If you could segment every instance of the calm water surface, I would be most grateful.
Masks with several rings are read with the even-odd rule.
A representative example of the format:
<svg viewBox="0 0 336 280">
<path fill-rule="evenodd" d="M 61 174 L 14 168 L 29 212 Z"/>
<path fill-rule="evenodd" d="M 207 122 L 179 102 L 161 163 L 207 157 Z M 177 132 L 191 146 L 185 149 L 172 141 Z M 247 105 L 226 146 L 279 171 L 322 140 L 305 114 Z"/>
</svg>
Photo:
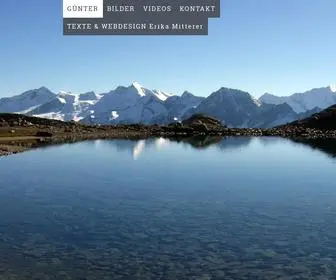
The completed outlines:
<svg viewBox="0 0 336 280">
<path fill-rule="evenodd" d="M 125 140 L 107 141 L 95 141 L 44 148 L 13 156 L 0 158 L 0 279 L 227 279 L 336 279 L 336 145 L 334 141 L 314 141 L 298 143 L 276 138 L 230 138 L 222 140 L 207 138 L 176 142 L 160 139 L 133 142 Z"/>
</svg>

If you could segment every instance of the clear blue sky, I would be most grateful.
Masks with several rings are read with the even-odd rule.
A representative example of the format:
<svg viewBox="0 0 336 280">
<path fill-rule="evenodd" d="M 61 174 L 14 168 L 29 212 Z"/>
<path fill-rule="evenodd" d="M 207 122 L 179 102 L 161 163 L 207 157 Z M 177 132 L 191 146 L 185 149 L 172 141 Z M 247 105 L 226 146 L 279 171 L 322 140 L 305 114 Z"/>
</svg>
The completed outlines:
<svg viewBox="0 0 336 280">
<path fill-rule="evenodd" d="M 179 94 L 186 90 L 205 96 L 223 86 L 246 90 L 257 97 L 267 91 L 279 96 L 336 83 L 336 0 L 221 0 L 221 19 L 210 19 L 209 36 L 62 36 L 62 0 L 12 0 L 1 2 L 0 19 L 2 28 L 0 54 L 0 69 L 1 75 L 0 96 L 9 96 L 20 93 L 25 90 L 45 86 L 56 92 L 62 90 L 77 92 L 85 92 L 91 90 L 103 92 L 113 89 L 118 85 L 127 85 L 136 80 L 145 87 L 159 89 Z"/>
</svg>

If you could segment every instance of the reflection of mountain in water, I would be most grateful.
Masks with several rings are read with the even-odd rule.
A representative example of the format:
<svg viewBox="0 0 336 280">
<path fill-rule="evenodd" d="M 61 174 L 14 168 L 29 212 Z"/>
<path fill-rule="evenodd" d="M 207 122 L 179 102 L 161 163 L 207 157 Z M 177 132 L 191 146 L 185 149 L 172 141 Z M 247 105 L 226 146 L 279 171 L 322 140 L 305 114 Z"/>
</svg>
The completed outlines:
<svg viewBox="0 0 336 280">
<path fill-rule="evenodd" d="M 251 143 L 254 138 L 252 137 L 227 137 L 218 143 L 217 146 L 220 150 L 229 150 L 246 148 L 247 146 L 251 144 Z"/>
<path fill-rule="evenodd" d="M 252 138 L 248 137 L 232 137 L 224 138 L 216 136 L 211 137 L 209 136 L 206 137 L 202 136 L 197 136 L 193 137 L 188 137 L 162 138 L 154 138 L 138 140 L 98 140 L 94 141 L 94 144 L 97 148 L 99 145 L 110 146 L 114 148 L 118 151 L 130 151 L 134 159 L 136 159 L 143 153 L 147 150 L 153 149 L 159 150 L 165 147 L 169 146 L 170 143 L 178 143 L 190 146 L 196 149 L 202 150 L 212 146 L 216 147 L 223 151 L 224 150 L 231 150 L 239 148 L 245 147 L 250 144 Z"/>
<path fill-rule="evenodd" d="M 228 137 L 224 138 L 216 136 L 208 136 L 206 137 L 199 136 L 195 137 L 182 137 L 168 138 L 154 138 L 138 140 L 137 141 L 133 140 L 100 140 L 94 141 L 94 145 L 98 145 L 102 144 L 106 146 L 111 146 L 119 151 L 129 151 L 134 159 L 138 159 L 141 154 L 147 151 L 154 149 L 158 151 L 163 148 L 169 147 L 169 144 L 173 144 L 175 143 L 185 145 L 199 150 L 203 150 L 211 147 L 215 147 L 221 152 L 239 149 L 243 149 L 249 146 L 256 139 L 265 146 L 270 146 L 283 141 L 288 141 L 307 146 L 313 149 L 316 149 L 323 152 L 332 157 L 336 157 L 336 139 L 308 139 L 292 140 L 275 137 L 261 137 L 257 138 L 249 137 Z"/>
<path fill-rule="evenodd" d="M 137 141 L 135 146 L 132 149 L 132 151 L 133 159 L 137 159 L 140 155 L 141 153 L 145 151 L 145 149 L 151 148 L 155 147 L 158 150 L 167 145 L 170 142 L 166 139 L 162 138 L 156 138 L 158 139 L 153 139 L 141 140 Z"/>
<path fill-rule="evenodd" d="M 130 151 L 133 157 L 133 159 L 137 159 L 140 155 L 142 153 L 147 149 L 155 148 L 157 150 L 161 148 L 169 143 L 169 140 L 162 138 L 149 138 L 151 139 L 131 140 L 119 140 L 121 139 L 108 141 L 105 140 L 103 141 L 104 145 L 109 145 L 117 149 L 117 151 Z M 101 144 L 101 140 L 97 140 L 100 142 Z"/>
<path fill-rule="evenodd" d="M 209 147 L 214 146 L 220 149 L 221 150 L 234 150 L 232 149 L 247 147 L 245 146 L 249 145 L 253 138 L 251 137 L 231 137 L 209 136 L 197 136 L 193 137 L 189 137 L 169 138 L 170 142 L 184 143 L 193 147 L 193 148 L 200 149 L 205 149 Z"/>
<path fill-rule="evenodd" d="M 270 136 L 268 137 L 258 137 L 259 144 L 260 142 L 264 147 L 271 146 L 277 143 L 287 141 L 291 141 L 286 138 L 277 137 Z"/>
<path fill-rule="evenodd" d="M 169 141 L 172 142 L 186 144 L 192 146 L 193 148 L 200 149 L 204 149 L 210 146 L 214 145 L 218 143 L 222 140 L 222 137 L 218 136 L 197 136 L 193 137 L 175 137 L 169 138 Z"/>
<path fill-rule="evenodd" d="M 290 140 L 296 143 L 302 144 L 306 146 L 309 146 L 311 149 L 318 150 L 324 153 L 333 158 L 336 158 L 336 139 L 297 139 L 293 140 Z"/>
</svg>

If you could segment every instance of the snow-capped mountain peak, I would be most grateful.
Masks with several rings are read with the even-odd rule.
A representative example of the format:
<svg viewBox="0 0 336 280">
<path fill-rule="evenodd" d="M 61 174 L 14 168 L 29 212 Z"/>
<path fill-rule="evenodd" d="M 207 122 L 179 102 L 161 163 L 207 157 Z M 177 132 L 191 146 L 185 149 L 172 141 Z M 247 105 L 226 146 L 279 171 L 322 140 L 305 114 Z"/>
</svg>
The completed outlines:
<svg viewBox="0 0 336 280">
<path fill-rule="evenodd" d="M 59 99 L 61 99 L 64 100 L 60 102 L 64 103 L 71 103 L 76 102 L 74 101 L 78 99 L 78 94 L 74 94 L 70 92 L 61 91 L 57 94 L 57 98 Z M 66 102 L 63 102 L 64 101 Z"/>
<path fill-rule="evenodd" d="M 90 108 L 98 102 L 101 97 L 100 95 L 96 95 L 94 92 L 90 92 L 82 94 L 67 92 L 62 90 L 50 100 L 40 105 L 33 108 L 26 112 L 27 114 L 37 116 L 53 119 L 65 120 L 66 121 L 73 120 L 78 121 L 87 116 L 90 112 Z"/>
<path fill-rule="evenodd" d="M 55 98 L 56 95 L 47 88 L 45 87 L 41 87 L 36 89 L 26 91 L 21 94 L 12 97 L 4 98 L 0 99 L 0 112 L 8 112 L 25 113 Z"/>
<path fill-rule="evenodd" d="M 252 96 L 252 99 L 255 104 L 259 107 L 262 105 L 262 101 L 261 103 L 259 100 Z"/>
<path fill-rule="evenodd" d="M 296 113 L 302 113 L 313 109 L 317 107 L 322 109 L 330 106 L 336 104 L 336 86 L 331 85 L 327 87 L 315 88 L 311 90 L 305 92 L 299 93 L 295 93 L 289 96 L 284 96 L 280 97 L 269 94 L 265 94 L 258 99 L 263 103 L 277 105 L 284 103 L 286 103 L 291 106 Z"/>
<path fill-rule="evenodd" d="M 62 97 L 58 96 L 57 98 L 61 103 L 66 104 L 67 103 L 65 99 Z"/>
<path fill-rule="evenodd" d="M 124 123 L 165 124 L 175 121 L 180 121 L 196 113 L 202 113 L 210 115 L 224 121 L 228 126 L 239 127 L 267 127 L 294 120 L 305 114 L 309 114 L 313 111 L 321 110 L 336 103 L 336 85 L 332 85 L 313 89 L 305 92 L 279 97 L 266 92 L 258 101 L 249 93 L 245 91 L 223 87 L 207 97 L 198 97 L 187 91 L 178 96 L 160 90 L 144 88 L 139 82 L 134 82 L 128 86 L 120 86 L 106 93 L 98 94 L 93 91 L 82 93 L 75 93 L 64 91 L 60 91 L 56 94 L 45 87 L 34 89 L 12 97 L 0 99 L 0 112 L 20 113 L 42 117 L 67 121 L 81 121 L 85 123 L 110 124 Z"/>
<path fill-rule="evenodd" d="M 164 118 L 167 114 L 164 104 L 167 98 L 171 96 L 171 95 L 159 90 L 151 90 L 144 87 L 137 82 L 133 82 L 129 87 L 120 86 L 102 96 L 97 103 L 90 108 L 90 112 L 93 111 L 84 121 L 92 123 L 93 120 L 100 123 L 147 123 L 154 122 L 158 116 L 159 119 Z"/>
<path fill-rule="evenodd" d="M 130 86 L 126 87 L 122 86 L 118 86 L 115 90 L 110 91 L 109 94 L 115 93 L 125 95 L 129 95 L 127 96 L 135 98 L 142 97 L 140 98 L 146 97 L 150 97 L 152 96 L 157 99 L 161 101 L 165 101 L 168 97 L 174 96 L 171 94 L 164 92 L 160 90 L 151 90 L 144 87 L 139 83 L 137 82 L 133 82 Z"/>
<path fill-rule="evenodd" d="M 329 85 L 329 88 L 331 92 L 336 93 L 336 84 L 333 84 Z"/>
<path fill-rule="evenodd" d="M 153 90 L 153 92 L 156 97 L 162 101 L 165 101 L 170 97 L 174 95 L 158 90 Z"/>
<path fill-rule="evenodd" d="M 158 99 L 162 101 L 164 101 L 169 97 L 173 95 L 164 92 L 160 90 L 151 90 L 144 87 L 139 83 L 135 81 L 135 83 L 134 81 L 130 87 L 130 88 L 134 88 L 141 97 L 149 96 L 153 96 Z"/>
<path fill-rule="evenodd" d="M 132 83 L 131 87 L 134 87 L 137 91 L 140 96 L 146 96 L 144 88 L 137 82 L 136 81 Z"/>
</svg>

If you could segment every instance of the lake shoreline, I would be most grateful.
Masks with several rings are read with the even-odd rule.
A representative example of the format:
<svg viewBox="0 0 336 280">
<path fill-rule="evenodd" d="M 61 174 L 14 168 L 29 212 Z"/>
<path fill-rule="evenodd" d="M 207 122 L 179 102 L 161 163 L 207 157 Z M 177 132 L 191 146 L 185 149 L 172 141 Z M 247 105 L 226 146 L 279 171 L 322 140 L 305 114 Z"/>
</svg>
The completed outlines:
<svg viewBox="0 0 336 280">
<path fill-rule="evenodd" d="M 0 137 L 0 156 L 6 156 L 24 152 L 33 149 L 41 147 L 92 140 L 111 140 L 115 139 L 136 140 L 141 140 L 160 137 L 170 139 L 176 139 L 187 140 L 194 137 L 201 137 L 205 138 L 209 137 L 222 139 L 228 137 L 280 137 L 294 140 L 329 139 L 336 139 L 336 131 L 326 131 L 311 129 L 300 129 L 296 128 L 286 129 L 236 129 L 227 128 L 220 131 L 210 131 L 206 132 L 202 131 L 195 131 L 189 132 L 183 131 L 175 131 L 167 128 L 155 127 L 154 132 L 150 129 L 133 129 L 117 128 L 101 131 L 97 131 L 97 133 L 70 133 L 54 134 L 51 136 L 46 136 L 42 137 L 33 135 L 29 136 L 19 136 L 19 133 L 12 133 L 16 136 L 8 137 Z"/>
<path fill-rule="evenodd" d="M 299 125 L 286 125 L 268 129 L 250 128 L 229 128 L 224 126 L 217 120 L 208 116 L 196 115 L 181 123 L 173 123 L 166 126 L 134 124 L 126 125 L 89 125 L 73 122 L 67 122 L 33 117 L 15 114 L 0 114 L 0 156 L 15 154 L 39 147 L 58 144 L 78 142 L 88 140 L 111 139 L 132 139 L 136 140 L 156 137 L 185 139 L 193 137 L 276 137 L 295 139 L 336 139 L 336 130 L 317 129 L 304 127 Z"/>
</svg>

